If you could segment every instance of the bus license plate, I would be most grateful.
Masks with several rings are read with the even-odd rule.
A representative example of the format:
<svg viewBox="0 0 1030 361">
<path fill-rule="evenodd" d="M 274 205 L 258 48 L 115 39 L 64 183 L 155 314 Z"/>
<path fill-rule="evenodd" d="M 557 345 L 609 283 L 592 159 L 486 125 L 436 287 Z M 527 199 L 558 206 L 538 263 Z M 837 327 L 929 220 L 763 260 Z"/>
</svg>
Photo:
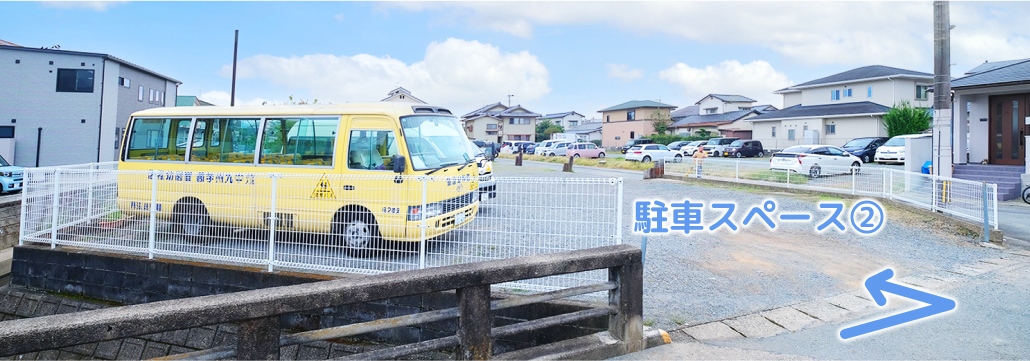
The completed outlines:
<svg viewBox="0 0 1030 361">
<path fill-rule="evenodd" d="M 458 224 L 464 223 L 466 217 L 464 212 L 460 212 L 455 215 L 455 225 L 460 225 Z"/>
</svg>

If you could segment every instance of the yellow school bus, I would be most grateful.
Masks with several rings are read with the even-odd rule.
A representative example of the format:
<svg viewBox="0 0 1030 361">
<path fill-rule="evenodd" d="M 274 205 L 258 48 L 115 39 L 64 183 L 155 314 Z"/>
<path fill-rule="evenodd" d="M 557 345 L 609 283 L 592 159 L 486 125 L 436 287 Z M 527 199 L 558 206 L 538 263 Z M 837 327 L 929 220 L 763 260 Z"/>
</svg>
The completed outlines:
<svg viewBox="0 0 1030 361">
<path fill-rule="evenodd" d="M 381 241 L 412 241 L 438 236 L 472 221 L 478 212 L 478 170 L 474 160 L 475 149 L 458 120 L 446 108 L 385 102 L 310 106 L 209 107 L 174 107 L 150 109 L 134 113 L 128 122 L 119 159 L 118 204 L 123 214 L 148 217 L 152 210 L 159 219 L 169 221 L 188 239 L 210 238 L 217 230 L 254 228 L 267 230 L 273 219 L 277 230 L 318 233 L 353 252 L 378 248 Z"/>
</svg>

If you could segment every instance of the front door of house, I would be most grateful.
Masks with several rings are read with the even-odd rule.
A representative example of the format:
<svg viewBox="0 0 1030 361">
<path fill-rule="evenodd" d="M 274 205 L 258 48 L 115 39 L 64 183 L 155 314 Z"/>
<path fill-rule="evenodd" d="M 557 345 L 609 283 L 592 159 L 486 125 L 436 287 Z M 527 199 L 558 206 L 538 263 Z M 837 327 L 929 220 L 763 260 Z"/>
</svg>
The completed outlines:
<svg viewBox="0 0 1030 361">
<path fill-rule="evenodd" d="M 1030 129 L 1025 120 L 1030 114 L 1030 94 L 991 96 L 990 101 L 991 111 L 989 119 L 989 159 L 991 164 L 1016 165 L 1025 165 L 1026 147 L 1025 136 L 1030 133 Z"/>
</svg>

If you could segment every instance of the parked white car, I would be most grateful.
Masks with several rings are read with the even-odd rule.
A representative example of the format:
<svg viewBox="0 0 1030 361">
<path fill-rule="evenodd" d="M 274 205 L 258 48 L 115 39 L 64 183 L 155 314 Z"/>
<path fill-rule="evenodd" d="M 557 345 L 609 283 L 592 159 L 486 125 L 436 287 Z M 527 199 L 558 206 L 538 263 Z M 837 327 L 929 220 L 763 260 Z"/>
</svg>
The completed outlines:
<svg viewBox="0 0 1030 361">
<path fill-rule="evenodd" d="M 904 164 L 906 153 L 905 147 L 906 139 L 915 138 L 932 137 L 932 134 L 912 134 L 908 135 L 901 135 L 893 137 L 879 147 L 877 149 L 874 156 L 874 161 L 883 164 L 887 163 Z"/>
<path fill-rule="evenodd" d="M 813 178 L 829 174 L 847 174 L 860 172 L 862 162 L 860 158 L 852 155 L 838 147 L 829 145 L 797 145 L 773 154 L 770 160 L 770 169 L 792 171 L 802 174 L 806 174 Z"/>
<path fill-rule="evenodd" d="M 688 156 L 693 156 L 696 151 L 702 147 L 707 144 L 707 141 L 693 141 L 683 146 L 680 150 L 683 155 Z"/>
<path fill-rule="evenodd" d="M 626 153 L 625 158 L 628 161 L 652 162 L 661 159 L 671 159 L 676 162 L 682 161 L 683 155 L 677 151 L 671 150 L 667 146 L 659 144 L 648 144 L 644 145 L 640 145 L 629 148 Z"/>
<path fill-rule="evenodd" d="M 535 155 L 549 155 L 551 150 L 556 144 L 564 142 L 568 142 L 567 140 L 559 139 L 550 139 L 552 140 L 547 140 L 540 143 L 535 150 Z"/>
<path fill-rule="evenodd" d="M 567 153 L 567 147 L 573 142 L 565 141 L 560 141 L 562 142 L 554 143 L 552 146 L 544 155 L 553 156 L 565 156 Z"/>
</svg>

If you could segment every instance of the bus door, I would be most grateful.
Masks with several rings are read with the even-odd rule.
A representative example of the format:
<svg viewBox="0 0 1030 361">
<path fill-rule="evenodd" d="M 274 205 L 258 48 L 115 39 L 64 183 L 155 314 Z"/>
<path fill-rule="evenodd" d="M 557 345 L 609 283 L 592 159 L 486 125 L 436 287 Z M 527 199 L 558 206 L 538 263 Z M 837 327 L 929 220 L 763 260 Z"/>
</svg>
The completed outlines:
<svg viewBox="0 0 1030 361">
<path fill-rule="evenodd" d="M 380 233 L 385 239 L 393 240 L 417 238 L 418 232 L 417 226 L 407 227 L 409 218 L 419 210 L 411 208 L 421 206 L 421 196 L 415 197 L 414 188 L 421 190 L 421 184 L 414 179 L 393 171 L 393 157 L 402 154 L 399 142 L 402 136 L 399 132 L 396 120 L 388 117 L 370 116 L 353 116 L 350 120 L 346 136 L 345 153 L 346 157 L 344 177 L 338 186 L 340 198 L 343 203 L 357 205 L 369 211 L 375 219 Z"/>
</svg>

